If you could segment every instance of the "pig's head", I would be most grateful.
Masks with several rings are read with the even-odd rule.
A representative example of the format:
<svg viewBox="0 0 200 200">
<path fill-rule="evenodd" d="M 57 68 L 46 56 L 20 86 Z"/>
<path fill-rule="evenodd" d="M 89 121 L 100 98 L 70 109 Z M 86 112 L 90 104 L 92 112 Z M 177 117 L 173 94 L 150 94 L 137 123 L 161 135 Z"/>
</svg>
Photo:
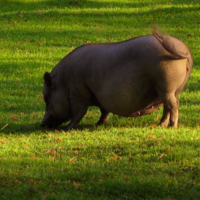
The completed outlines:
<svg viewBox="0 0 200 200">
<path fill-rule="evenodd" d="M 46 72 L 44 75 L 44 84 L 43 91 L 44 99 L 46 106 L 45 114 L 43 119 L 40 125 L 43 127 L 51 128 L 60 125 L 65 122 L 69 121 L 71 117 L 70 116 L 70 112 L 69 97 L 68 93 L 61 85 L 56 79 L 52 79 L 50 73 Z"/>
</svg>

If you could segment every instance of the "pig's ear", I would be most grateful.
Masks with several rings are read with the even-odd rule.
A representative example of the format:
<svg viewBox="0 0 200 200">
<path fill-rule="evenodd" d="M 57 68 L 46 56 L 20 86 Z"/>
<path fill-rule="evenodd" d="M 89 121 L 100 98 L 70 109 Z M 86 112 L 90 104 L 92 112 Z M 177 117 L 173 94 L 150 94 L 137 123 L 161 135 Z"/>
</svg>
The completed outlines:
<svg viewBox="0 0 200 200">
<path fill-rule="evenodd" d="M 52 86 L 52 82 L 50 74 L 51 73 L 45 72 L 44 76 L 44 80 L 47 86 L 50 87 Z"/>
</svg>

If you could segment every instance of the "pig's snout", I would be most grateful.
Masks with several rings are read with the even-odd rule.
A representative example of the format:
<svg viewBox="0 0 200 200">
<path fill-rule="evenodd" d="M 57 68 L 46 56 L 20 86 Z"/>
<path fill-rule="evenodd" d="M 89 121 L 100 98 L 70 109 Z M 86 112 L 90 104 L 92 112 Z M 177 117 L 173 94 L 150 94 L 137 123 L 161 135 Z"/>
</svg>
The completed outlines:
<svg viewBox="0 0 200 200">
<path fill-rule="evenodd" d="M 53 128 L 60 125 L 62 122 L 52 122 L 46 123 L 42 121 L 40 124 L 41 127 L 46 128 Z"/>
<path fill-rule="evenodd" d="M 54 117 L 51 115 L 47 113 L 46 112 L 44 118 L 40 124 L 41 127 L 48 128 L 53 128 L 60 125 L 65 122 L 65 120 Z"/>
<path fill-rule="evenodd" d="M 48 127 L 46 123 L 42 122 L 39 124 L 39 125 L 44 128 L 47 128 Z"/>
</svg>

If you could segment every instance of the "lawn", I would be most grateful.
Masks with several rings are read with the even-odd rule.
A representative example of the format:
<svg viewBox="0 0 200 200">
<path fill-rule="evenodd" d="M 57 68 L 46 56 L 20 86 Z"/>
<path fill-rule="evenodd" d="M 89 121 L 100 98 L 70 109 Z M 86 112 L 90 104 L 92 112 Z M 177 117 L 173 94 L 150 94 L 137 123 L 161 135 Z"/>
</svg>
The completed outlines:
<svg viewBox="0 0 200 200">
<path fill-rule="evenodd" d="M 200 67 L 200 0 L 129 0 L 8 0 L 2 0 L 0 5 L 0 113 L 0 196 L 2 200 L 32 199 L 59 200 L 96 199 L 100 200 L 151 199 L 171 200 L 188 199 L 200 199 Z M 50 72 L 61 59 L 75 48 L 83 44 L 93 42 L 116 42 L 142 35 L 151 34 L 151 27 L 153 23 L 159 25 L 164 32 L 180 39 L 188 45 L 193 55 L 194 63 L 192 73 L 186 87 L 179 97 L 180 103 L 179 127 L 175 129 L 158 127 L 162 114 L 162 108 L 153 114 L 135 118 L 125 118 L 110 114 L 110 119 L 107 125 L 94 127 L 100 116 L 99 108 L 90 107 L 86 115 L 75 129 L 65 132 L 59 127 L 55 129 L 42 129 L 39 125 L 43 117 L 45 108 L 42 91 L 43 85 L 43 75 L 46 71 Z"/>
</svg>

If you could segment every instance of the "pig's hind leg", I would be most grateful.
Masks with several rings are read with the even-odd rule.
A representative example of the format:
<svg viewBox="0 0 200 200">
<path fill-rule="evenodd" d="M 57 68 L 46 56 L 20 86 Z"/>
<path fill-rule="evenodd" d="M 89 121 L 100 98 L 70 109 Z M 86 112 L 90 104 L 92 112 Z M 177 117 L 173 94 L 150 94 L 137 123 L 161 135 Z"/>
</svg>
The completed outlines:
<svg viewBox="0 0 200 200">
<path fill-rule="evenodd" d="M 169 120 L 170 122 L 170 126 L 173 127 L 177 128 L 178 126 L 179 111 L 178 110 L 179 106 L 179 102 L 175 95 L 175 93 L 170 93 L 172 94 L 161 95 L 161 98 L 164 104 L 164 107 L 162 119 L 161 118 L 160 125 L 163 126 L 168 126 Z"/>
</svg>

